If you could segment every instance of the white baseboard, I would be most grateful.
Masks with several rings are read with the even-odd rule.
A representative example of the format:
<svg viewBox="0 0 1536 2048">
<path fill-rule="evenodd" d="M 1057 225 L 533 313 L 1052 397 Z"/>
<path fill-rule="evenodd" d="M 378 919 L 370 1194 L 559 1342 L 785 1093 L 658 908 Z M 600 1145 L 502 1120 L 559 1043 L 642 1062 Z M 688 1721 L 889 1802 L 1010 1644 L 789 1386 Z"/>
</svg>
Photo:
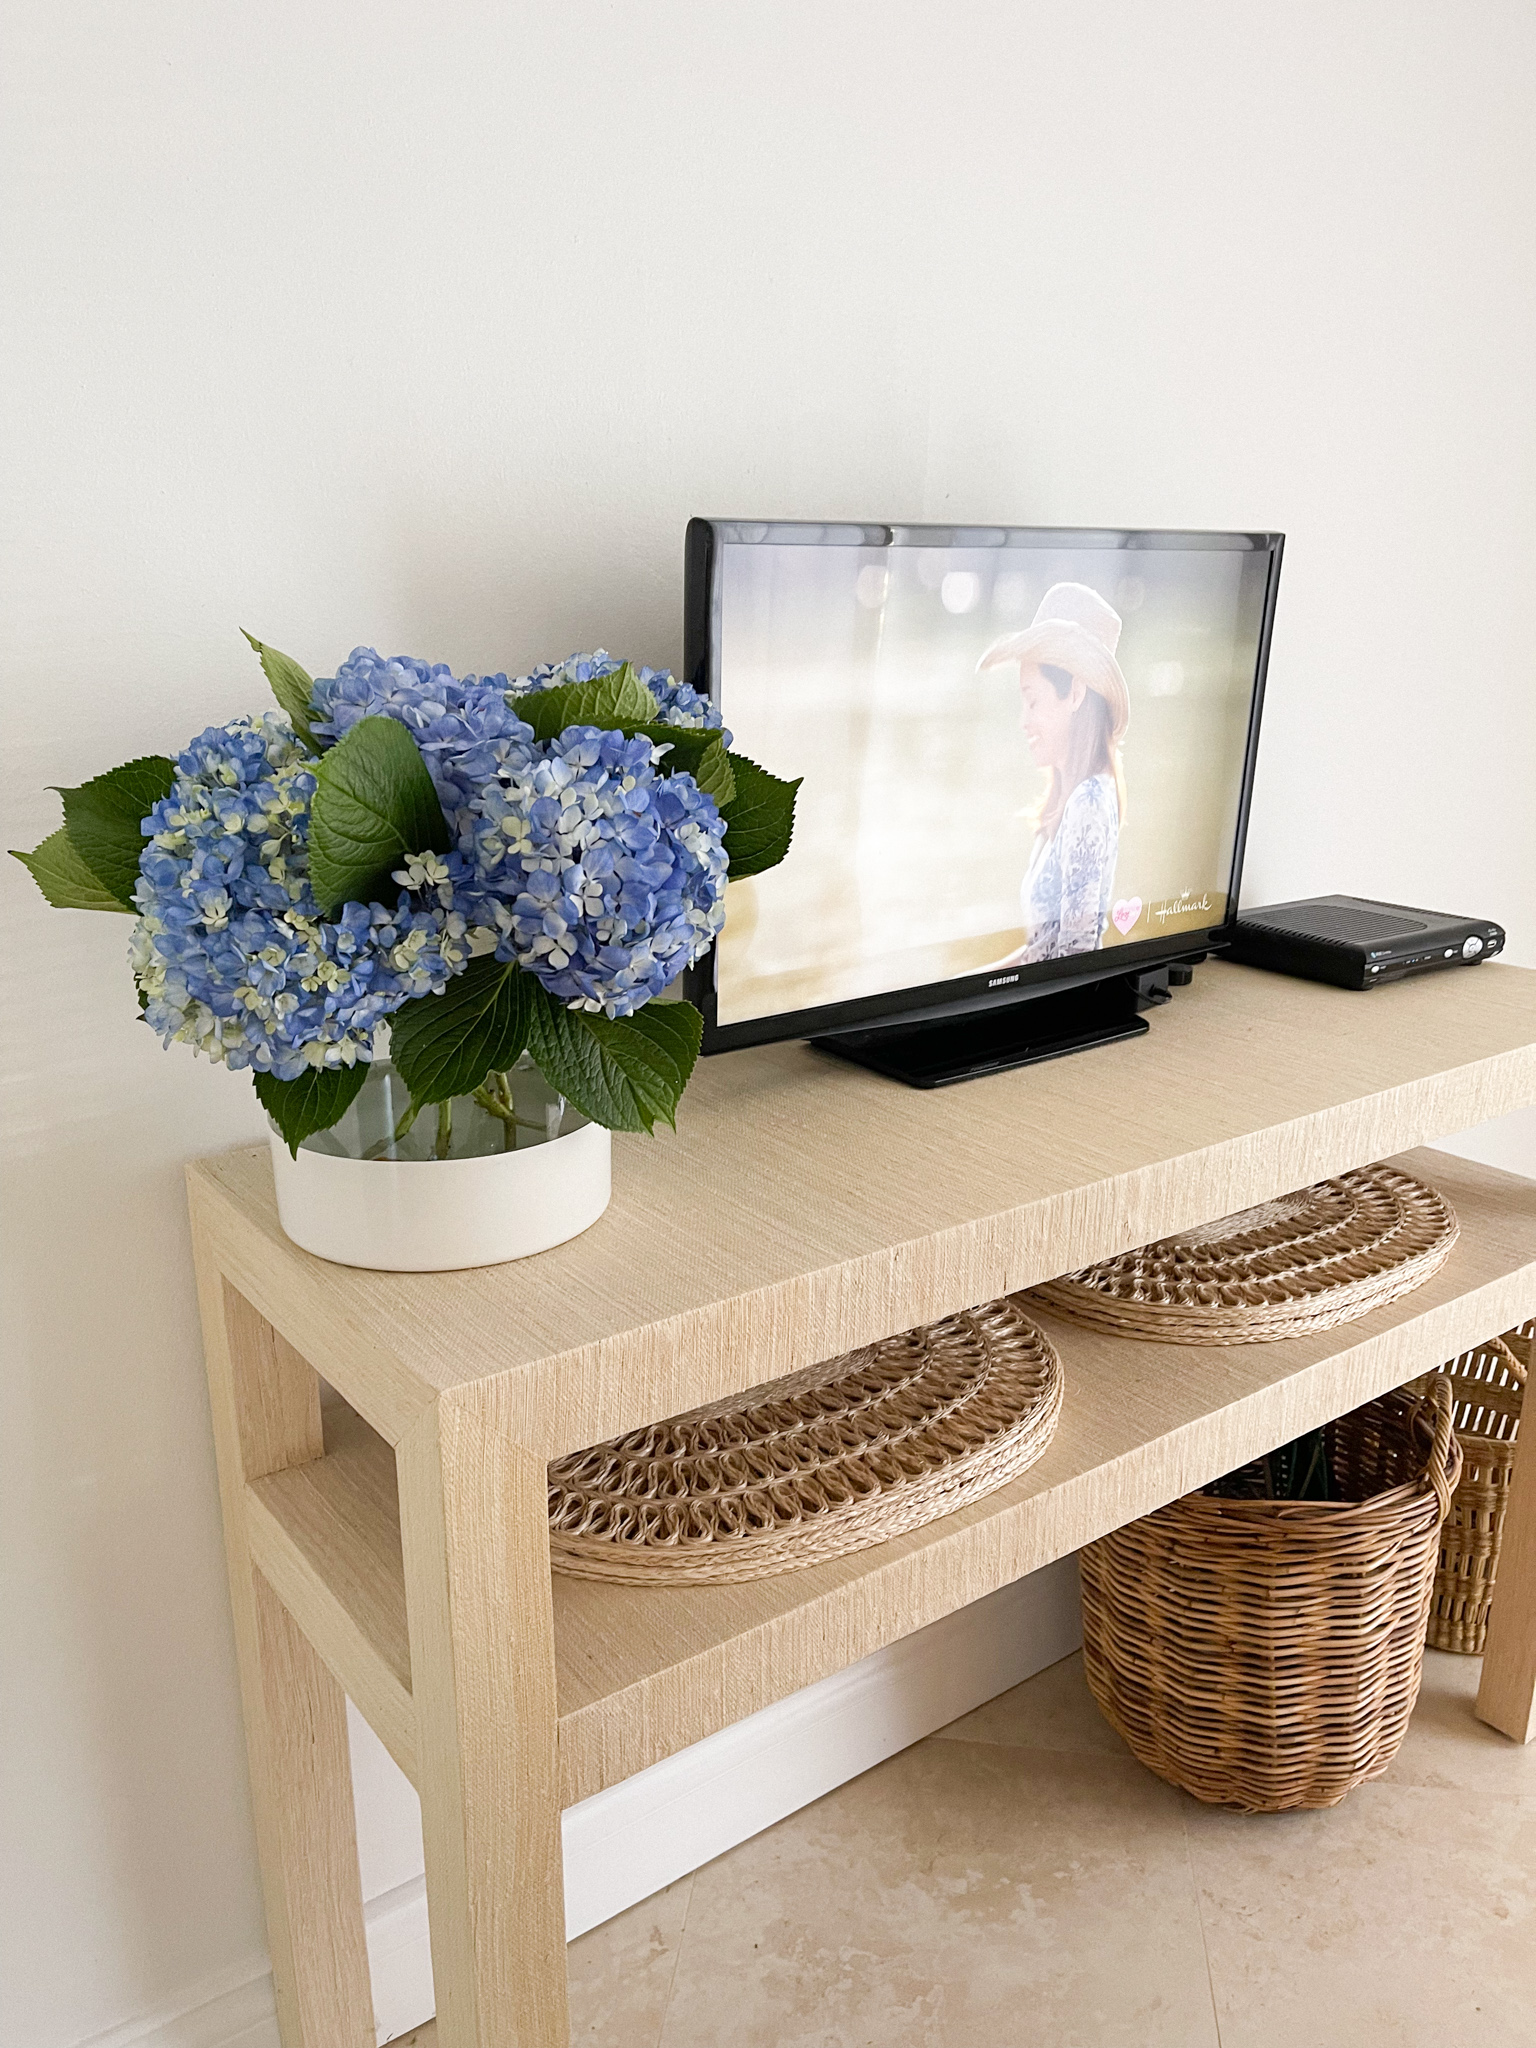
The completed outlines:
<svg viewBox="0 0 1536 2048">
<path fill-rule="evenodd" d="M 137 2018 L 90 2038 L 80 2048 L 280 2048 L 270 1970 L 258 1965 L 244 1965 L 189 1987 L 173 2006 Z"/>
<path fill-rule="evenodd" d="M 1071 1652 L 1081 1642 L 1076 1562 L 1070 1558 L 1025 1578 L 565 1811 L 563 1825 L 567 1937 L 571 1940 Z M 269 1973 L 236 1976 L 200 1987 L 174 2010 L 148 2016 L 97 2038 L 81 2048 L 279 2048 Z M 389 2042 L 432 2016 L 433 2000 L 424 1880 L 419 1875 L 368 1902 L 366 1911 L 378 2041 Z"/>
</svg>

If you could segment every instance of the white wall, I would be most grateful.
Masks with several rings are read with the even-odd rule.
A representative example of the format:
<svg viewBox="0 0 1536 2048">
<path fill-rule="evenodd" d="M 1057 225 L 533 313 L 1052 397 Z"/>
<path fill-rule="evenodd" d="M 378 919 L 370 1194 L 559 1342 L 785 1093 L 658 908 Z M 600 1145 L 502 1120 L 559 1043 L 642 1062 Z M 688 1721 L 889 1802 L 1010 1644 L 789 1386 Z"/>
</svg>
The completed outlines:
<svg viewBox="0 0 1536 2048">
<path fill-rule="evenodd" d="M 1502 917 L 1515 959 L 1536 960 L 1536 843 L 1530 830 L 1533 268 L 1530 10 L 1504 4 L 1040 4 L 1042 0 L 575 4 L 12 0 L 6 71 L 6 451 L 5 844 L 31 846 L 57 819 L 45 792 L 261 701 L 241 624 L 323 671 L 359 639 L 486 669 L 603 643 L 657 662 L 677 657 L 681 530 L 689 512 L 1282 527 L 1290 534 L 1251 847 L 1248 900 L 1341 887 Z M 7 863 L 5 1116 L 8 1288 L 2 1644 L 8 1661 L 4 2048 L 69 2048 L 260 1957 L 261 1937 L 179 1174 L 184 1159 L 258 1134 L 248 1083 L 160 1049 L 135 1019 L 120 921 L 48 913 Z M 1483 1140 L 1536 1166 L 1529 1125 Z"/>
</svg>

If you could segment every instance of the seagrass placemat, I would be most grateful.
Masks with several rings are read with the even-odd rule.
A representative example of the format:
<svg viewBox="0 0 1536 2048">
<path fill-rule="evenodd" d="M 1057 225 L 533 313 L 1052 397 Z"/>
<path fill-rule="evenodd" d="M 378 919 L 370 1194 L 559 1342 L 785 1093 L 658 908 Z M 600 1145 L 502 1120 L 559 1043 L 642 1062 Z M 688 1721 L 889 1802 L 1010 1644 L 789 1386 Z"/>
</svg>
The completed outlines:
<svg viewBox="0 0 1536 2048">
<path fill-rule="evenodd" d="M 1423 1284 L 1445 1262 L 1459 1234 L 1455 1214 L 1435 1189 L 1390 1165 L 1376 1163 L 1035 1287 L 1027 1299 L 1105 1331 L 1173 1343 L 1222 1344 L 1276 1340 L 1353 1320 Z"/>
<path fill-rule="evenodd" d="M 548 1471 L 553 1570 L 570 1576 L 682 1584 L 746 1580 L 794 1569 L 866 1547 L 940 1518 L 1002 1486 L 1039 1458 L 1055 1430 L 1062 1398 L 1062 1366 L 1050 1342 L 1011 1296 L 914 1330 L 552 1462 Z"/>
</svg>

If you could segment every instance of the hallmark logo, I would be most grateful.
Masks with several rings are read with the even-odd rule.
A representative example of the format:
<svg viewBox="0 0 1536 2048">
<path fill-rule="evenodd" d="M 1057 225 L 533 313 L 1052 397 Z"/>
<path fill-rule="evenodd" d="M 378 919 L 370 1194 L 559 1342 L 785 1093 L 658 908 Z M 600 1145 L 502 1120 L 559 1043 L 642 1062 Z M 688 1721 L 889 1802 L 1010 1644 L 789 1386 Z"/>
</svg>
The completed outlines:
<svg viewBox="0 0 1536 2048">
<path fill-rule="evenodd" d="M 1019 982 L 1021 976 L 1017 973 L 995 977 L 989 980 L 987 987 L 992 988 Z"/>
<path fill-rule="evenodd" d="M 1186 890 L 1174 899 L 1167 899 L 1154 907 L 1152 915 L 1159 922 L 1174 918 L 1188 918 L 1195 915 L 1209 912 L 1211 907 L 1209 895 L 1203 893 L 1197 899 L 1191 891 Z"/>
</svg>

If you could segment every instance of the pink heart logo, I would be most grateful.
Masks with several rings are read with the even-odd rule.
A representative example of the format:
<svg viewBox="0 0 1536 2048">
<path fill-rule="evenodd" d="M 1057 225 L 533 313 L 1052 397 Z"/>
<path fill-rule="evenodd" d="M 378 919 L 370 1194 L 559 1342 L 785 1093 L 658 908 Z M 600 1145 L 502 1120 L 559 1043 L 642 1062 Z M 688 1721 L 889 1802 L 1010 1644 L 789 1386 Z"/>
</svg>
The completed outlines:
<svg viewBox="0 0 1536 2048">
<path fill-rule="evenodd" d="M 1138 895 L 1115 903 L 1112 912 L 1112 920 L 1122 935 L 1126 935 L 1139 919 L 1143 907 L 1142 900 Z"/>
</svg>

